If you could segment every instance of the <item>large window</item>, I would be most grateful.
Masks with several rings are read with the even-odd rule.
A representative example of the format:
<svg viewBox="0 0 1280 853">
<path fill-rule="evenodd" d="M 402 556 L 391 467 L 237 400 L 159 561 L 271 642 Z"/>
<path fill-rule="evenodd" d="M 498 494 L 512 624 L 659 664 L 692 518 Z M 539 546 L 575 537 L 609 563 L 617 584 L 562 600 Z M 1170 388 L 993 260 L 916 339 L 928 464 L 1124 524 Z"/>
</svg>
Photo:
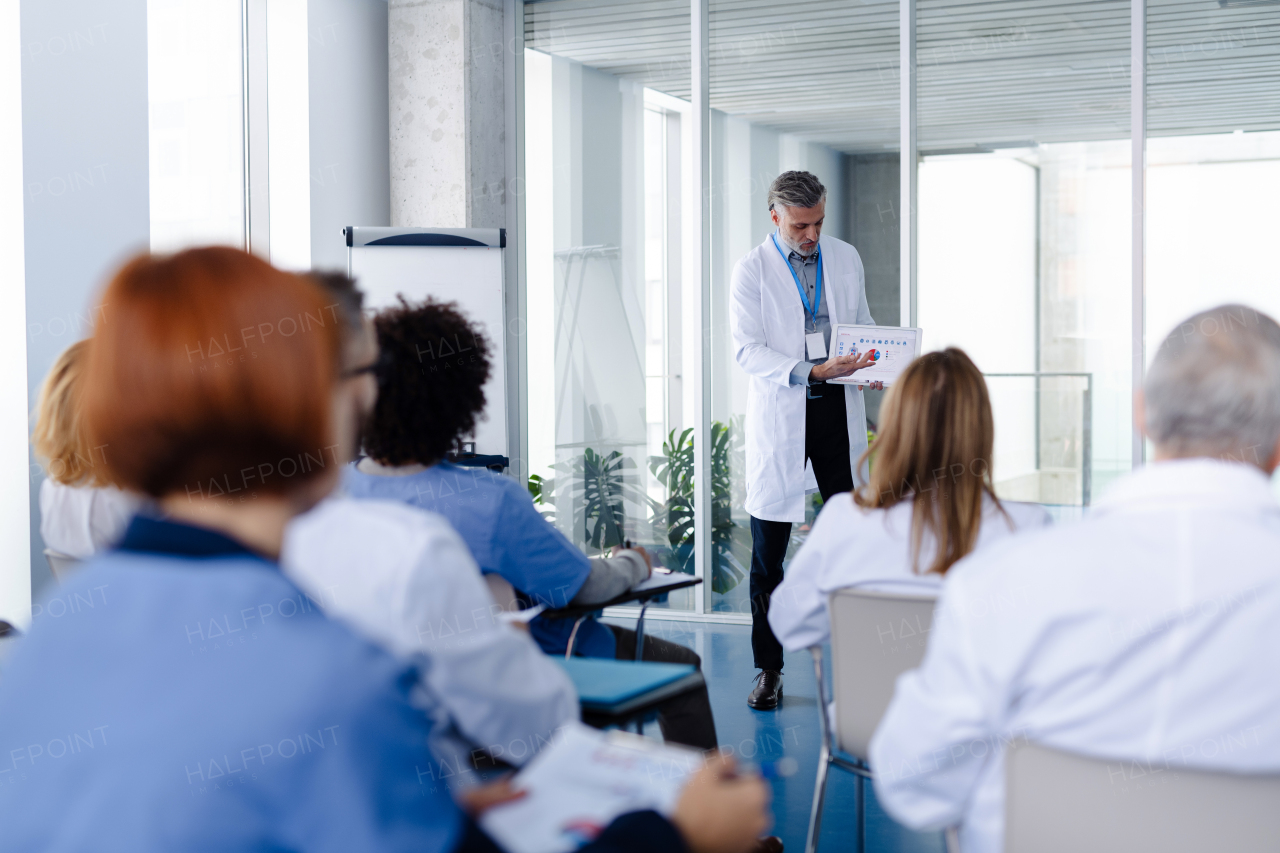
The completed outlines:
<svg viewBox="0 0 1280 853">
<path fill-rule="evenodd" d="M 147 0 L 151 248 L 157 252 L 171 251 L 192 245 L 217 243 L 239 246 L 245 245 L 245 144 L 243 114 L 244 99 L 241 0 Z"/>
<path fill-rule="evenodd" d="M 917 322 L 924 330 L 926 349 L 961 346 L 987 375 L 996 419 L 996 451 L 992 469 L 999 495 L 1066 508 L 1087 504 L 1097 489 L 1131 466 L 1130 261 L 1129 79 L 1125 63 L 1129 48 L 1129 2 L 1121 0 L 1040 9 L 1042 13 L 1011 17 L 1007 1 L 969 3 L 961 9 L 944 0 L 923 0 L 917 4 L 919 199 Z"/>
<path fill-rule="evenodd" d="M 873 317 L 885 326 L 898 324 L 896 239 L 883 240 L 886 230 L 896 228 L 898 158 L 884 155 L 897 141 L 897 6 L 808 2 L 788 4 L 782 20 L 776 7 L 718 2 L 709 9 L 711 166 L 709 199 L 711 274 L 711 436 L 717 446 L 710 463 L 715 490 L 710 577 L 703 587 L 706 611 L 750 615 L 749 574 L 752 547 L 750 517 L 745 508 L 746 484 L 744 437 L 748 379 L 735 360 L 729 321 L 729 288 L 734 264 L 774 232 L 766 200 L 769 185 L 780 172 L 797 168 L 816 173 L 828 191 L 823 233 L 853 243 L 862 254 Z M 787 560 L 803 541 L 822 502 L 810 473 L 805 522 L 794 525 Z M 872 425 L 879 394 L 867 394 Z"/>
<path fill-rule="evenodd" d="M 1280 234 L 1280 52 L 1280 9 L 1274 5 L 1235 3 L 1211 4 L 1150 0 L 1147 5 L 1148 69 L 1146 357 L 1149 361 L 1163 337 L 1189 314 L 1226 302 L 1240 302 L 1280 317 L 1280 267 L 1276 262 L 1276 235 Z"/>
<path fill-rule="evenodd" d="M 785 168 L 814 171 L 829 189 L 825 232 L 854 244 L 863 260 L 869 306 L 877 324 L 922 326 L 926 349 L 961 346 L 986 374 L 996 416 L 995 483 L 1002 497 L 1043 503 L 1060 519 L 1079 515 L 1116 478 L 1143 460 L 1131 409 L 1143 362 L 1177 321 L 1194 311 L 1232 299 L 1280 315 L 1280 289 L 1271 246 L 1280 221 L 1280 18 L 1267 3 L 1185 0 L 1101 0 L 1091 3 L 917 0 L 905 9 L 897 2 L 707 3 L 706 38 L 696 42 L 688 7 L 659 0 L 579 2 L 526 3 L 526 44 L 533 49 L 526 80 L 531 388 L 535 471 L 554 478 L 556 521 L 589 546 L 590 505 L 576 503 L 565 518 L 565 475 L 589 448 L 630 458 L 641 497 L 623 504 L 627 529 L 646 541 L 705 545 L 702 591 L 687 607 L 728 619 L 746 619 L 750 539 L 742 442 L 747 383 L 729 341 L 727 298 L 733 264 L 772 231 L 764 198 L 769 182 Z M 675 481 L 652 477 L 656 459 L 692 459 L 682 432 L 707 439 L 711 505 L 701 528 L 679 527 L 653 507 L 673 507 Z M 623 299 L 606 342 L 572 326 L 607 299 Z M 672 141 L 708 139 L 709 168 L 701 186 L 689 186 L 695 152 Z M 580 263 L 572 251 L 607 251 L 617 252 L 613 279 Z M 624 397 L 636 415 L 634 436 L 601 412 L 624 410 Z M 880 394 L 866 393 L 868 427 L 876 429 Z M 706 116 L 693 109 L 694 85 L 705 85 Z M 1132 28 L 1134 9 L 1145 10 L 1146 32 Z M 793 532 L 792 553 L 808 532 L 802 523 Z M 688 71 L 706 61 L 706 81 Z M 1146 83 L 1132 74 L 1135 51 Z M 821 507 L 810 494 L 808 521 Z M 598 241 L 587 230 L 614 228 Z M 697 209 L 704 221 L 678 221 Z"/>
<path fill-rule="evenodd" d="M 147 0 L 150 232 L 152 251 L 169 252 L 196 245 L 219 244 L 250 248 L 287 269 L 309 269 L 311 260 L 310 207 L 308 41 L 306 0 L 275 0 L 245 4 L 237 0 Z"/>
</svg>

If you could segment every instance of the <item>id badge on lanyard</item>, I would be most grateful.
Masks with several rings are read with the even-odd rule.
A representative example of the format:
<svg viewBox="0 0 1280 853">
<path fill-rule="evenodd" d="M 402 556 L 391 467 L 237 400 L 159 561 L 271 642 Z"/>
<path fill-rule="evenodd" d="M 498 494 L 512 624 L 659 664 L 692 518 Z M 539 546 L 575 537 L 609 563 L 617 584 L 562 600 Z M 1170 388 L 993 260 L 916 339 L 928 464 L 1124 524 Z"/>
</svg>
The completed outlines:
<svg viewBox="0 0 1280 853">
<path fill-rule="evenodd" d="M 809 361 L 820 362 L 825 361 L 828 356 L 826 343 L 822 331 L 805 334 L 806 339 L 807 357 Z"/>
<path fill-rule="evenodd" d="M 792 276 L 805 309 L 807 318 L 811 317 L 815 327 L 815 332 L 805 334 L 807 359 L 811 361 L 825 361 L 828 357 L 828 349 L 823 333 L 817 329 L 817 309 L 822 303 L 822 265 L 819 248 L 815 249 L 817 272 L 814 301 L 811 305 L 797 274 L 778 244 L 776 235 L 771 235 L 775 246 Z"/>
</svg>

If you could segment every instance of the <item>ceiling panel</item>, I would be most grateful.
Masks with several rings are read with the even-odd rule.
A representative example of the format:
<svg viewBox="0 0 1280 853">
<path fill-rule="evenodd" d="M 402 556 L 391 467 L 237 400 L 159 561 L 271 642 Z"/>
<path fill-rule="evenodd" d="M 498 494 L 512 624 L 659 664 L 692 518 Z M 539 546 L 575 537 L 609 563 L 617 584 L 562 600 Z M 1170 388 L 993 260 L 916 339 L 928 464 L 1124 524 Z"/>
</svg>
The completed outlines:
<svg viewBox="0 0 1280 853">
<path fill-rule="evenodd" d="M 1040 0 L 917 0 L 918 130 L 922 149 L 1123 138 L 1129 135 L 1129 0 L 1057 3 Z M 711 103 L 713 108 L 850 152 L 896 150 L 898 139 L 898 6 L 896 2 L 711 0 Z M 1153 136 L 1280 128 L 1280 6 L 1223 7 L 1215 0 L 1148 0 L 1148 127 Z M 689 98 L 689 21 L 687 0 L 543 0 L 525 3 L 527 46 L 570 58 L 685 99 Z"/>
</svg>

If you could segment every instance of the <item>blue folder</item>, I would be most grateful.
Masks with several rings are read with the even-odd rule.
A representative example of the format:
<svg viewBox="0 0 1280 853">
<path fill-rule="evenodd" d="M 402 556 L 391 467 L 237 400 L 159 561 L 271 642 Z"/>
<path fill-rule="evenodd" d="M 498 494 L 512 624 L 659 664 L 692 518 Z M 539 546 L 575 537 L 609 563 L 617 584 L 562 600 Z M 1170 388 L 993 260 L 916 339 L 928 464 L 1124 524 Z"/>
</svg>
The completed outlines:
<svg viewBox="0 0 1280 853">
<path fill-rule="evenodd" d="M 564 668 L 574 684 L 584 710 L 608 714 L 624 714 L 694 688 L 704 683 L 701 675 L 693 665 L 576 657 L 566 660 L 561 657 L 554 657 L 557 663 Z"/>
</svg>

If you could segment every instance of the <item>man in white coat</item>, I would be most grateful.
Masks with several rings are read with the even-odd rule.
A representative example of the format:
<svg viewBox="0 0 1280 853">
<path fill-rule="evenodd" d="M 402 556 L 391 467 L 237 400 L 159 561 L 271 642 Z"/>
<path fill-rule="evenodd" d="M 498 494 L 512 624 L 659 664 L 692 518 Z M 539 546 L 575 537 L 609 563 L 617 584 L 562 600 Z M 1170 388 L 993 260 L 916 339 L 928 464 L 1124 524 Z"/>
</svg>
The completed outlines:
<svg viewBox="0 0 1280 853">
<path fill-rule="evenodd" d="M 736 360 L 749 376 L 746 428 L 746 508 L 751 517 L 753 548 L 750 584 L 753 623 L 752 646 L 758 676 L 747 703 L 758 711 L 776 708 L 782 697 L 783 650 L 766 620 L 770 595 L 783 578 L 782 564 L 793 523 L 805 521 L 806 474 L 810 469 L 824 500 L 853 488 L 853 470 L 867 445 L 865 411 L 861 389 L 851 385 L 827 385 L 826 380 L 846 376 L 873 363 L 873 351 L 828 360 L 832 326 L 841 323 L 873 324 L 865 294 L 863 265 L 854 246 L 821 233 L 825 212 L 826 190 L 816 176 L 804 171 L 787 171 L 775 178 L 767 198 L 776 231 L 737 263 L 731 281 L 731 327 Z"/>
<path fill-rule="evenodd" d="M 1003 849 L 1006 745 L 1018 739 L 1108 760 L 1117 796 L 1143 785 L 1155 793 L 1165 771 L 1192 768 L 1251 773 L 1280 773 L 1280 552 L 1280 509 L 1268 479 L 1280 461 L 1280 325 L 1244 305 L 1227 305 L 1191 317 L 1166 338 L 1152 363 L 1144 388 L 1145 431 L 1155 445 L 1155 462 L 1117 481 L 1083 521 L 1018 536 L 956 564 L 947 576 L 923 665 L 899 678 L 894 697 L 869 747 L 878 798 L 890 815 L 916 829 L 959 825 L 965 853 L 997 853 Z"/>
</svg>

